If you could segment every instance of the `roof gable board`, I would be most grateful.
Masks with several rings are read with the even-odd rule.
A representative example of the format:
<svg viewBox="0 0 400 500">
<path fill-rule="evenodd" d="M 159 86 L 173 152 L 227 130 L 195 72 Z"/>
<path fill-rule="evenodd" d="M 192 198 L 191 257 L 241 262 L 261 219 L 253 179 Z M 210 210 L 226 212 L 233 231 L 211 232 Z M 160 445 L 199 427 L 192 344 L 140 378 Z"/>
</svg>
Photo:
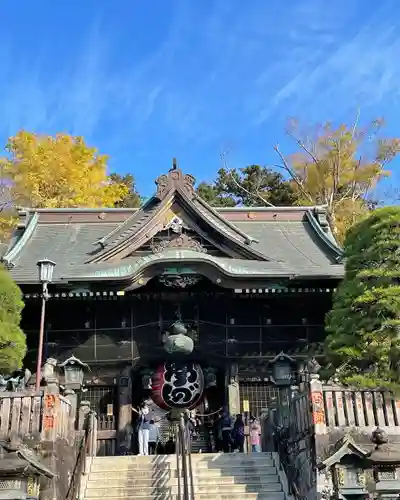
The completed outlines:
<svg viewBox="0 0 400 500">
<path fill-rule="evenodd" d="M 100 247 L 87 262 L 92 263 L 123 259 L 142 246 L 157 234 L 164 230 L 169 223 L 170 217 L 180 214 L 185 217 L 190 228 L 200 236 L 208 241 L 226 255 L 233 258 L 240 258 L 256 260 L 269 260 L 268 257 L 251 246 L 254 239 L 249 236 L 227 220 L 197 196 L 194 190 L 194 181 L 192 176 L 183 173 L 178 169 L 174 169 L 156 180 L 157 194 L 139 210 L 110 233 L 96 242 Z"/>
</svg>

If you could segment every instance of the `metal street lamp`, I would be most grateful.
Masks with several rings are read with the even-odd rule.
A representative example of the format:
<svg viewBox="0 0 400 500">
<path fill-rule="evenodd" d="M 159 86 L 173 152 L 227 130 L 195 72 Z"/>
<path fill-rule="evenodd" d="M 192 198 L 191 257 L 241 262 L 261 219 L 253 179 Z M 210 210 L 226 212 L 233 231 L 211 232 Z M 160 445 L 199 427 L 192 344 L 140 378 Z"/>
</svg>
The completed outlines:
<svg viewBox="0 0 400 500">
<path fill-rule="evenodd" d="M 41 371 L 43 351 L 44 335 L 45 316 L 46 308 L 46 303 L 49 298 L 48 288 L 48 284 L 51 283 L 54 269 L 56 263 L 48 259 L 38 260 L 37 264 L 39 271 L 39 280 L 42 284 L 42 300 L 40 324 L 39 343 L 37 359 L 36 382 L 36 392 L 39 392 L 40 388 L 41 378 Z"/>
</svg>

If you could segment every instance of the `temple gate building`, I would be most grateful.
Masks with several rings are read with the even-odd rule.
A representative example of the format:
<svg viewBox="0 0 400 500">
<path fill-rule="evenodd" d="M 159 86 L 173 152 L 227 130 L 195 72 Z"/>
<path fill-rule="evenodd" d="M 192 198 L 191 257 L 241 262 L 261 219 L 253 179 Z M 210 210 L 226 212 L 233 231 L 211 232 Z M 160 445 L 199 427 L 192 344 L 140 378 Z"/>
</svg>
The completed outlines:
<svg viewBox="0 0 400 500">
<path fill-rule="evenodd" d="M 41 299 L 41 285 L 38 278 L 37 261 L 46 258 L 56 263 L 46 308 L 43 360 L 54 357 L 60 364 L 73 355 L 91 368 L 85 374 L 85 391 L 80 397 L 88 401 L 107 424 L 110 440 L 132 423 L 131 407 L 150 397 L 161 413 L 172 409 L 197 408 L 201 414 L 214 413 L 226 404 L 232 413 L 247 411 L 258 417 L 264 409 L 280 404 L 282 388 L 296 386 L 308 361 L 321 358 L 324 338 L 324 316 L 331 306 L 332 293 L 343 275 L 341 252 L 330 230 L 324 207 L 256 207 L 212 208 L 196 194 L 194 177 L 175 168 L 156 180 L 157 192 L 139 209 L 26 209 L 20 211 L 20 222 L 3 260 L 24 293 L 23 328 L 27 335 L 29 351 L 25 362 L 34 372 L 38 346 Z"/>
</svg>

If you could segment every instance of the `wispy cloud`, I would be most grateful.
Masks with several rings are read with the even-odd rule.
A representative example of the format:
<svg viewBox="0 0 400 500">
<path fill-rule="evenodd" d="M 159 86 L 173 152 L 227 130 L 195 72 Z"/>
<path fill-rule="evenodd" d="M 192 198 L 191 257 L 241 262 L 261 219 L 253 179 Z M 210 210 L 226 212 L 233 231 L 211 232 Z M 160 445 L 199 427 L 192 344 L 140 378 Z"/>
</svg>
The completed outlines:
<svg viewBox="0 0 400 500">
<path fill-rule="evenodd" d="M 256 123 L 261 124 L 270 118 L 272 114 L 284 110 L 289 114 L 307 114 L 310 119 L 320 118 L 333 119 L 342 116 L 349 110 L 359 107 L 366 109 L 382 103 L 397 102 L 399 93 L 398 88 L 400 68 L 395 62 L 400 48 L 400 24 L 394 12 L 400 13 L 400 6 L 391 1 L 382 2 L 380 7 L 369 10 L 366 4 L 357 1 L 346 3 L 340 1 L 330 4 L 310 0 L 308 9 L 293 12 L 289 21 L 291 26 L 289 39 L 285 40 L 283 33 L 278 45 L 285 48 L 285 57 L 268 68 L 259 76 L 251 105 L 261 110 L 256 117 Z M 263 105 L 259 106 L 262 99 L 269 91 L 270 97 Z M 267 80 L 268 72 L 273 81 Z"/>
<path fill-rule="evenodd" d="M 0 127 L 1 133 L 14 134 L 20 127 L 41 132 L 50 132 L 60 130 L 90 138 L 103 127 L 117 126 L 116 135 L 131 125 L 139 129 L 153 113 L 163 86 L 161 70 L 167 65 L 174 48 L 174 34 L 162 41 L 157 49 L 147 57 L 133 61 L 132 65 L 115 67 L 113 63 L 116 56 L 112 38 L 104 38 L 104 25 L 97 19 L 92 25 L 84 39 L 83 44 L 70 53 L 64 62 L 58 60 L 58 68 L 52 72 L 52 62 L 48 53 L 34 60 L 29 60 L 25 54 L 16 47 L 12 40 L 3 40 L 3 46 L 7 44 L 6 56 L 0 69 L 0 107 L 3 113 Z"/>
<path fill-rule="evenodd" d="M 116 0 L 112 24 L 99 7 L 97 19 L 87 18 L 88 29 L 84 35 L 65 28 L 65 36 L 71 35 L 71 47 L 66 41 L 63 54 L 57 54 L 49 39 L 37 53 L 22 50 L 13 34 L 0 33 L 2 64 L 0 68 L 0 104 L 1 110 L 0 135 L 14 134 L 21 127 L 44 132 L 67 131 L 95 140 L 101 149 L 104 141 L 115 150 L 131 141 L 135 155 L 151 155 L 169 148 L 207 149 L 217 158 L 220 144 L 226 142 L 254 144 L 273 127 L 276 141 L 285 116 L 294 115 L 306 120 L 341 119 L 348 111 L 358 108 L 397 112 L 399 94 L 400 68 L 397 61 L 400 50 L 400 4 L 398 0 L 382 0 L 378 5 L 370 0 L 336 0 L 330 3 L 323 0 L 254 0 L 250 2 L 239 0 L 210 0 L 206 2 L 170 1 L 166 10 L 164 1 L 155 0 L 140 11 L 135 6 L 129 16 L 121 0 Z M 161 21 L 156 17 L 162 6 L 164 10 Z M 151 20 L 143 22 L 144 10 Z M 47 30 L 45 24 L 38 29 Z"/>
</svg>

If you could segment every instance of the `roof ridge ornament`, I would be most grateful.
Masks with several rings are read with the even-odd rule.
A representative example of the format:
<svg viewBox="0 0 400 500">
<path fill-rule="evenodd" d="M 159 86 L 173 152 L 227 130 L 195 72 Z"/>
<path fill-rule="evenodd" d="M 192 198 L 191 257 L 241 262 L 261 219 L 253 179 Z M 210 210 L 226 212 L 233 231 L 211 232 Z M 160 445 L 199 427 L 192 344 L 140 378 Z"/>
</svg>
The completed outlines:
<svg viewBox="0 0 400 500">
<path fill-rule="evenodd" d="M 155 181 L 157 188 L 155 196 L 159 201 L 163 201 L 171 192 L 179 191 L 190 199 L 193 199 L 195 195 L 195 190 L 194 186 L 195 182 L 195 177 L 190 174 L 183 174 L 182 170 L 177 167 L 177 160 L 174 156 L 172 167 L 167 174 L 160 175 Z"/>
</svg>

